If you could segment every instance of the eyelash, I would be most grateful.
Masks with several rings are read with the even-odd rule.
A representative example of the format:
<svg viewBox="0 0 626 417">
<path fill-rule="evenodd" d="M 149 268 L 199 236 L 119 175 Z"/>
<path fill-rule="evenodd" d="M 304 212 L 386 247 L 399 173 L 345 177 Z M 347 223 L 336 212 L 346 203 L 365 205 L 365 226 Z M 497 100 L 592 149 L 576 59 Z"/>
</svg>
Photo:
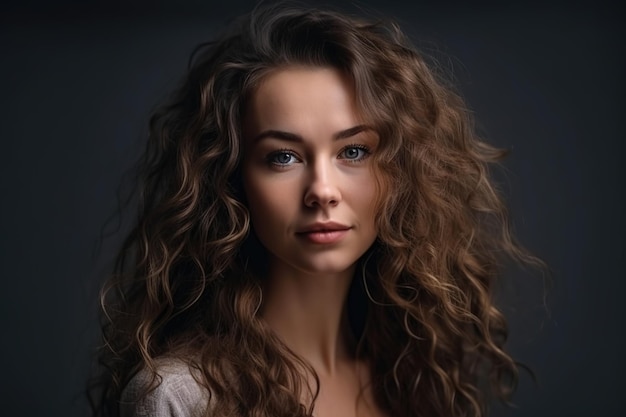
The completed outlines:
<svg viewBox="0 0 626 417">
<path fill-rule="evenodd" d="M 345 147 L 341 150 L 340 154 L 344 154 L 347 149 L 358 149 L 364 151 L 364 156 L 358 159 L 352 159 L 342 158 L 351 163 L 358 163 L 366 159 L 370 156 L 371 152 L 369 148 L 369 147 L 366 146 L 361 144 L 353 144 Z"/>
<path fill-rule="evenodd" d="M 296 153 L 289 149 L 283 148 L 284 149 L 279 149 L 270 153 L 266 158 L 268 164 L 276 167 L 283 168 L 288 166 L 291 164 L 286 164 L 278 163 L 274 160 L 277 156 L 286 154 L 290 156 L 300 162 L 300 159 Z M 370 148 L 364 145 L 360 144 L 352 144 L 348 145 L 341 149 L 339 155 L 343 154 L 349 149 L 358 149 L 364 151 L 364 155 L 358 159 L 349 159 L 344 157 L 339 159 L 345 160 L 349 163 L 359 163 L 368 158 L 371 153 Z"/>
<path fill-rule="evenodd" d="M 274 160 L 277 156 L 286 154 L 290 155 L 293 159 L 299 160 L 299 159 L 293 151 L 289 149 L 283 148 L 285 149 L 279 149 L 275 151 L 274 151 L 267 155 L 266 160 L 268 164 L 276 167 L 283 168 L 288 166 L 288 164 L 284 164 L 278 163 Z"/>
</svg>

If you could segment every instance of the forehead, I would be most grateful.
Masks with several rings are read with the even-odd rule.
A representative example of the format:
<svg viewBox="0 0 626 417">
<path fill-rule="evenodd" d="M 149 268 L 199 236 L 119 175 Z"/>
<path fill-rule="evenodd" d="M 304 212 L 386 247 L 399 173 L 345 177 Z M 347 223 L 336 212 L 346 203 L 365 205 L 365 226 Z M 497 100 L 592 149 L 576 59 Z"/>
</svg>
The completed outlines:
<svg viewBox="0 0 626 417">
<path fill-rule="evenodd" d="M 251 94 L 247 102 L 245 114 L 246 123 L 249 128 L 259 129 L 296 127 L 313 123 L 322 123 L 343 128 L 347 125 L 355 125 L 360 118 L 357 111 L 353 83 L 349 77 L 337 69 L 322 67 L 292 67 L 273 71 L 263 77 Z"/>
<path fill-rule="evenodd" d="M 263 96 L 268 94 L 279 96 L 283 93 L 294 92 L 306 92 L 314 96 L 321 96 L 326 94 L 319 94 L 321 89 L 331 87 L 345 89 L 348 93 L 353 94 L 352 83 L 350 77 L 338 69 L 331 67 L 299 66 L 294 66 L 275 69 L 270 71 L 261 78 L 253 95 Z M 338 93 L 329 98 L 337 98 Z"/>
</svg>

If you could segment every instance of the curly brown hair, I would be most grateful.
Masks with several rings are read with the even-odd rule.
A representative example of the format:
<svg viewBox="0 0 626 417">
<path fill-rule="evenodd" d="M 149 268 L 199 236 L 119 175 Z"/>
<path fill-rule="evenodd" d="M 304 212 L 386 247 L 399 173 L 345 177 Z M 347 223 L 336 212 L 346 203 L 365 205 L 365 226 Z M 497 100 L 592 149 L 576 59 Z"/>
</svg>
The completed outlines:
<svg viewBox="0 0 626 417">
<path fill-rule="evenodd" d="M 504 258 L 535 262 L 511 237 L 505 207 L 489 175 L 489 166 L 505 154 L 477 138 L 470 113 L 462 100 L 393 23 L 364 21 L 337 12 L 268 5 L 252 11 L 219 40 L 202 45 L 194 52 L 186 79 L 171 101 L 152 116 L 147 147 L 140 164 L 138 220 L 120 250 L 114 273 L 102 295 L 104 346 L 98 355 L 103 369 L 93 390 L 95 415 L 117 415 L 121 391 L 138 371 L 145 368 L 154 376 L 149 389 L 159 384 L 156 359 L 167 355 L 182 359 L 199 374 L 198 382 L 212 394 L 212 416 L 310 416 L 314 403 L 302 405 L 303 370 L 315 373 L 304 360 L 291 353 L 259 317 L 263 250 L 251 231 L 250 216 L 242 195 L 240 164 L 242 157 L 242 112 L 247 99 L 266 74 L 293 65 L 337 68 L 352 79 L 359 109 L 381 139 L 374 157 L 381 193 L 377 217 L 378 239 L 360 261 L 350 297 L 353 325 L 358 338 L 358 356 L 372 360 L 372 389 L 381 408 L 395 416 L 483 416 L 493 396 L 508 400 L 517 382 L 518 366 L 503 349 L 508 333 L 505 317 L 493 303 L 493 291 Z"/>
</svg>

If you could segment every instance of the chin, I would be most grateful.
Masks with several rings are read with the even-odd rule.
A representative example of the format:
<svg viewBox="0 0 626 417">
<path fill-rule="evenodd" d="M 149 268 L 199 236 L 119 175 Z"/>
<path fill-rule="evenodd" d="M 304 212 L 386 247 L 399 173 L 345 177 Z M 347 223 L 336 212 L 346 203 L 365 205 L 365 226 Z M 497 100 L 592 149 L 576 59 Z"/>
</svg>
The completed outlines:
<svg viewBox="0 0 626 417">
<path fill-rule="evenodd" d="M 331 254 L 324 254 L 324 256 L 308 256 L 308 259 L 300 259 L 299 262 L 294 262 L 293 265 L 299 270 L 305 273 L 313 275 L 332 275 L 341 274 L 349 271 L 353 272 L 358 261 L 359 257 L 341 255 L 339 254 L 332 254 L 335 256 L 328 256 Z"/>
</svg>

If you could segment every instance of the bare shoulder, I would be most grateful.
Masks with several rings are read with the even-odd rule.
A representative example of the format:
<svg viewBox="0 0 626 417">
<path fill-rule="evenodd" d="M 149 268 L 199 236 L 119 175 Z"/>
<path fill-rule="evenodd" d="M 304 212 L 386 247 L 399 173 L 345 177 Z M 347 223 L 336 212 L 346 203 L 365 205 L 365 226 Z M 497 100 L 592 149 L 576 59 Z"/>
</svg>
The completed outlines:
<svg viewBox="0 0 626 417">
<path fill-rule="evenodd" d="M 142 416 L 161 417 L 192 417 L 204 415 L 208 406 L 209 392 L 197 382 L 198 375 L 183 361 L 178 359 L 164 358 L 157 361 L 158 386 L 153 390 L 145 394 L 146 390 L 152 382 L 152 374 L 145 369 L 140 371 L 129 381 L 122 394 L 120 404 L 120 411 L 121 417 L 138 417 Z"/>
</svg>

